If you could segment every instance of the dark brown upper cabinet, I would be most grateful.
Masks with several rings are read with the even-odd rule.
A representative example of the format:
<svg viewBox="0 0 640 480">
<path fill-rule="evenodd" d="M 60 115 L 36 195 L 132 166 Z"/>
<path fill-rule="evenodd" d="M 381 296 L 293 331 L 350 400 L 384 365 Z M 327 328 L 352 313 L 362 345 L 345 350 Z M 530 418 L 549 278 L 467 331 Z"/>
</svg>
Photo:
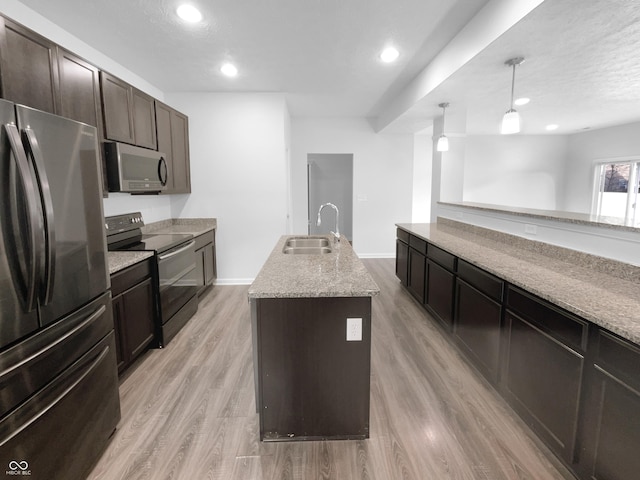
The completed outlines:
<svg viewBox="0 0 640 480">
<path fill-rule="evenodd" d="M 167 188 L 163 193 L 191 193 L 190 176 L 190 167 L 188 135 L 188 117 L 163 103 L 156 100 L 155 103 L 157 134 L 158 150 L 166 155 L 169 177 Z"/>
<path fill-rule="evenodd" d="M 58 47 L 57 56 L 59 79 L 59 115 L 94 126 L 97 130 L 99 143 L 102 144 L 103 138 L 103 131 L 100 92 L 99 69 L 72 53 Z M 107 191 L 105 166 L 103 158 L 102 148 L 98 148 L 103 172 L 103 191 L 106 196 Z"/>
<path fill-rule="evenodd" d="M 136 89 L 120 79 L 102 71 L 100 75 L 104 121 L 104 133 L 106 139 L 135 145 L 152 149 L 157 149 L 154 98 Z"/>
<path fill-rule="evenodd" d="M 68 118 L 94 126 L 102 133 L 102 119 L 100 97 L 99 69 L 70 52 L 58 47 L 57 51 L 60 97 L 60 115 Z"/>
<path fill-rule="evenodd" d="M 56 44 L 28 29 L 8 19 L 0 17 L 0 93 L 2 98 L 54 114 L 59 113 L 58 92 L 58 66 L 56 58 Z"/>
<path fill-rule="evenodd" d="M 157 149 L 156 128 L 156 120 L 154 98 L 132 87 L 133 109 L 133 120 L 135 141 L 136 145 L 152 149 Z"/>
<path fill-rule="evenodd" d="M 106 139 L 132 144 L 135 144 L 135 137 L 133 119 L 133 108 L 132 87 L 125 82 L 101 70 L 100 77 L 104 122 L 104 133 Z"/>
</svg>

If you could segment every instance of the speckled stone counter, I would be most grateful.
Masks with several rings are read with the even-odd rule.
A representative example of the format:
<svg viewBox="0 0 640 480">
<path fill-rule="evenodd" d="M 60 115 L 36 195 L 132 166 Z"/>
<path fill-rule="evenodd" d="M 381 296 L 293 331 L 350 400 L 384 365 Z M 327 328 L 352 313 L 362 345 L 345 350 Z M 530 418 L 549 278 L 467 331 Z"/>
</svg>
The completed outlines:
<svg viewBox="0 0 640 480">
<path fill-rule="evenodd" d="M 444 202 L 439 202 L 440 205 L 458 207 L 481 211 L 502 213 L 511 215 L 569 223 L 583 225 L 590 225 L 599 227 L 640 233 L 640 228 L 627 225 L 624 219 L 600 215 L 561 211 L 557 210 L 547 210 L 495 205 L 472 202 L 460 202 L 456 203 Z"/>
<path fill-rule="evenodd" d="M 379 288 L 353 250 L 347 239 L 343 236 L 339 243 L 334 243 L 330 240 L 332 249 L 331 253 L 314 255 L 284 254 L 283 250 L 286 240 L 293 236 L 282 236 L 249 289 L 248 298 L 293 298 L 316 297 L 353 297 L 374 296 L 379 293 Z"/>
<path fill-rule="evenodd" d="M 397 224 L 398 227 L 435 245 L 497 276 L 581 317 L 640 345 L 640 268 L 630 265 L 485 229 L 443 219 L 434 224 Z"/>
<path fill-rule="evenodd" d="M 217 228 L 217 219 L 213 218 L 189 218 L 181 219 L 168 219 L 146 225 L 141 229 L 144 234 L 190 234 L 197 236 Z"/>
<path fill-rule="evenodd" d="M 115 252 L 108 252 L 107 257 L 109 269 L 109 274 L 113 274 L 139 262 L 154 255 L 153 252 L 147 251 L 119 251 Z"/>
</svg>

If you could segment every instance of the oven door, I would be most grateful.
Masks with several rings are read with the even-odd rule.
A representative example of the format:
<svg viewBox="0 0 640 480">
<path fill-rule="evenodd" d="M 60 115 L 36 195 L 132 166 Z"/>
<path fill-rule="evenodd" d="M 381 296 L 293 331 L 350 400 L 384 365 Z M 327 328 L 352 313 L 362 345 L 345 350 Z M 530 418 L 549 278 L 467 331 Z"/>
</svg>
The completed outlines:
<svg viewBox="0 0 640 480">
<path fill-rule="evenodd" d="M 158 255 L 159 292 L 161 311 L 161 318 L 164 325 L 173 315 L 193 297 L 197 294 L 198 282 L 196 263 L 195 242 L 194 240 Z"/>
</svg>

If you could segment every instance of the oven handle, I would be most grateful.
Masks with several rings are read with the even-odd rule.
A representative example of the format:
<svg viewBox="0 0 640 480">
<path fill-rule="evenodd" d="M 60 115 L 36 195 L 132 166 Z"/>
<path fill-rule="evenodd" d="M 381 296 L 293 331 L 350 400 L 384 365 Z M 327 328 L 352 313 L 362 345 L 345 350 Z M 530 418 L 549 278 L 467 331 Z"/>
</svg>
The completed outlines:
<svg viewBox="0 0 640 480">
<path fill-rule="evenodd" d="M 161 262 L 181 253 L 182 253 L 190 248 L 195 245 L 195 240 L 192 240 L 184 246 L 178 249 L 166 254 L 158 256 L 158 260 Z"/>
</svg>

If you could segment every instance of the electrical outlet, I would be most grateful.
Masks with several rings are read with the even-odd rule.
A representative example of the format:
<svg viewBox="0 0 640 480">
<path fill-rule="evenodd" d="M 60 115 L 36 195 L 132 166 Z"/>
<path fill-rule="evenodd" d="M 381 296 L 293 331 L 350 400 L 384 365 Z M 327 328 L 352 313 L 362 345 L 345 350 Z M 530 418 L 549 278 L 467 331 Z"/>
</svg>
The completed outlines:
<svg viewBox="0 0 640 480">
<path fill-rule="evenodd" d="M 346 327 L 346 341 L 362 341 L 362 318 L 347 318 Z"/>
</svg>

